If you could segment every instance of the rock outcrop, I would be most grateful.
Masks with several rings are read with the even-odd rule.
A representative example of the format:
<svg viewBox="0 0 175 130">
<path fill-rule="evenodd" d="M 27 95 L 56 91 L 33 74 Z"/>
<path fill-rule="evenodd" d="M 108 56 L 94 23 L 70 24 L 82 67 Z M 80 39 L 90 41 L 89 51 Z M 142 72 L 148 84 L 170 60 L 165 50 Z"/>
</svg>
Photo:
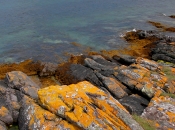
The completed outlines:
<svg viewBox="0 0 175 130">
<path fill-rule="evenodd" d="M 169 129 L 174 130 L 175 128 L 175 99 L 172 98 L 168 96 L 155 96 L 151 101 L 148 106 L 144 111 L 142 114 L 142 117 L 144 117 L 148 119 L 153 121 L 155 123 L 158 130 L 171 130 Z"/>
<path fill-rule="evenodd" d="M 7 85 L 11 88 L 16 89 L 29 96 L 34 99 L 37 99 L 38 97 L 37 92 L 40 87 L 27 76 L 27 75 L 20 71 L 13 71 L 6 74 L 6 79 L 5 79 L 7 83 Z"/>
<path fill-rule="evenodd" d="M 133 120 L 131 116 L 119 102 L 111 97 L 110 95 L 99 89 L 88 82 L 84 81 L 77 84 L 73 84 L 68 86 L 52 86 L 42 89 L 41 88 L 38 92 L 40 105 L 53 113 L 58 116 L 69 121 L 72 124 L 74 124 L 81 129 L 104 129 L 108 130 L 117 129 L 123 129 L 127 130 L 131 129 L 136 130 L 143 130 L 135 120 Z"/>
<path fill-rule="evenodd" d="M 167 77 L 163 75 L 163 74 L 159 72 L 159 68 L 160 68 L 158 64 L 152 61 L 147 60 L 142 58 L 138 58 L 136 63 L 131 65 L 127 67 L 128 66 L 122 66 L 120 67 L 115 75 L 119 80 L 130 88 L 130 89 L 141 92 L 142 93 L 147 96 L 147 97 L 152 98 L 157 91 L 160 90 L 164 89 L 165 86 L 167 82 Z"/>
<path fill-rule="evenodd" d="M 72 56 L 68 62 L 59 65 L 51 63 L 44 63 L 38 62 L 34 63 L 30 62 L 19 63 L 23 65 L 22 70 L 30 64 L 32 65 L 31 74 L 29 71 L 29 67 L 27 70 L 27 75 L 35 75 L 30 77 L 20 71 L 11 71 L 6 73 L 5 79 L 0 81 L 0 129 L 5 130 L 10 126 L 17 122 L 20 130 L 38 130 L 36 129 L 47 130 L 51 129 L 58 130 L 92 130 L 96 129 L 101 130 L 112 130 L 116 129 L 125 130 L 144 130 L 135 120 L 135 114 L 153 122 L 157 130 L 164 130 L 175 129 L 175 101 L 174 97 L 175 91 L 175 58 L 174 54 L 175 38 L 164 35 L 155 31 L 141 31 L 131 32 L 124 38 L 130 42 L 136 41 L 143 50 L 136 52 L 134 48 L 134 55 L 120 54 L 109 57 L 100 55 L 100 54 Z M 143 56 L 151 58 L 149 59 L 137 56 L 141 56 L 142 52 L 144 52 Z M 15 64 L 17 70 L 20 68 Z M 4 77 L 5 70 L 1 76 Z M 46 79 L 50 77 L 50 81 Z"/>
</svg>

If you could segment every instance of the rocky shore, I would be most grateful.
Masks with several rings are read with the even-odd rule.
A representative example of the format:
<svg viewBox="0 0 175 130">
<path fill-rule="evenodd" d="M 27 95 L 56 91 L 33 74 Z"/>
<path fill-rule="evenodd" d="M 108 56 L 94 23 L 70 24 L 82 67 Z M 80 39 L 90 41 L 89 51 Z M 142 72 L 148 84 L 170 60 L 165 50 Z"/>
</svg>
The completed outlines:
<svg viewBox="0 0 175 130">
<path fill-rule="evenodd" d="M 0 70 L 0 128 L 2 130 L 12 129 L 13 125 L 16 124 L 20 130 L 77 130 L 81 129 L 94 130 L 114 130 L 118 129 L 125 130 L 174 130 L 175 128 L 175 37 L 166 36 L 159 32 L 155 31 L 146 31 L 140 30 L 135 32 L 128 32 L 124 38 L 131 44 L 130 50 L 125 53 L 116 55 L 114 53 L 103 51 L 100 53 L 89 53 L 89 55 L 85 55 L 71 56 L 70 60 L 64 63 L 58 65 L 53 63 L 35 62 L 29 60 L 19 63 L 0 65 L 1 69 Z"/>
</svg>

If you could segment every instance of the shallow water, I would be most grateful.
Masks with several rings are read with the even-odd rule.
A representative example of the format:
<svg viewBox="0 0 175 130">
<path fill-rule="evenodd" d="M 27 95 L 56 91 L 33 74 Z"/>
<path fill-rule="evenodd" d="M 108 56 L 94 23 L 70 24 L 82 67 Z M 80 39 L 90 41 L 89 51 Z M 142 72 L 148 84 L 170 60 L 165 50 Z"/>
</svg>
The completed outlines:
<svg viewBox="0 0 175 130">
<path fill-rule="evenodd" d="M 28 1 L 20 0 L 16 0 L 4 1 L 0 0 L 0 18 L 1 16 L 0 25 L 0 62 L 12 62 L 24 60 L 30 58 L 37 60 L 42 60 L 56 62 L 60 57 L 64 59 L 65 53 L 72 53 L 77 54 L 83 51 L 84 48 L 80 48 L 69 43 L 73 42 L 77 42 L 81 44 L 92 48 L 96 50 L 107 49 L 117 49 L 128 45 L 119 37 L 128 30 L 137 29 L 156 29 L 147 23 L 148 20 L 151 20 L 163 23 L 167 25 L 175 26 L 175 20 L 168 17 L 170 15 L 175 14 L 175 0 L 133 0 L 107 0 L 50 0 L 52 1 L 44 0 L 32 0 Z"/>
</svg>

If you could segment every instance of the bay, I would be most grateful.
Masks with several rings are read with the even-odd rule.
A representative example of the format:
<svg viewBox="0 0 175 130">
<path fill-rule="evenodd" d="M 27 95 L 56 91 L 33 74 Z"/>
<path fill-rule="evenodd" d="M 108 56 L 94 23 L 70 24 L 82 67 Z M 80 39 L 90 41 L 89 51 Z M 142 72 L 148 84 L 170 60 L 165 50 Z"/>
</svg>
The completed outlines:
<svg viewBox="0 0 175 130">
<path fill-rule="evenodd" d="M 156 29 L 146 22 L 149 20 L 158 21 L 170 26 L 175 26 L 175 20 L 168 17 L 170 15 L 175 14 L 175 7 L 174 9 L 175 1 L 173 0 L 125 0 L 52 0 L 29 0 L 31 1 L 23 0 L 5 0 L 7 1 L 0 0 L 0 63 L 11 62 L 16 62 L 27 59 L 41 60 L 45 61 L 56 62 L 60 57 L 64 59 L 66 53 L 78 54 L 82 52 L 84 48 L 80 48 L 73 45 L 72 42 L 77 42 L 84 46 L 90 47 L 94 50 L 103 50 L 118 49 L 127 46 L 126 42 L 122 40 L 120 36 L 124 34 L 129 30 L 138 29 L 146 29 L 144 30 Z"/>
</svg>

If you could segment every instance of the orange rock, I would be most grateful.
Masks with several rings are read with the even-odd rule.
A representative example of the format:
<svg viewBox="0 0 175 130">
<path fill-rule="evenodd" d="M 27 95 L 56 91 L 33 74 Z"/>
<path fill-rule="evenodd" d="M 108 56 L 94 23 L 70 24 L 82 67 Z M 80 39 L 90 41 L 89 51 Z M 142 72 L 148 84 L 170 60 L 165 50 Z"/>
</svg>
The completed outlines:
<svg viewBox="0 0 175 130">
<path fill-rule="evenodd" d="M 94 86 L 88 82 L 84 81 L 77 84 L 72 84 L 68 86 L 51 86 L 39 90 L 38 93 L 40 105 L 47 109 L 56 115 L 62 117 L 66 120 L 73 124 L 74 124 L 82 129 L 104 129 L 109 130 L 116 129 L 131 130 L 129 129 L 138 130 L 143 130 L 135 120 L 133 120 L 131 116 L 121 104 L 111 96 L 103 91 Z"/>
<path fill-rule="evenodd" d="M 172 68 L 171 70 L 175 75 L 175 68 Z"/>
<path fill-rule="evenodd" d="M 3 106 L 0 108 L 0 116 L 3 117 L 9 114 L 9 113 L 8 109 Z"/>
</svg>

